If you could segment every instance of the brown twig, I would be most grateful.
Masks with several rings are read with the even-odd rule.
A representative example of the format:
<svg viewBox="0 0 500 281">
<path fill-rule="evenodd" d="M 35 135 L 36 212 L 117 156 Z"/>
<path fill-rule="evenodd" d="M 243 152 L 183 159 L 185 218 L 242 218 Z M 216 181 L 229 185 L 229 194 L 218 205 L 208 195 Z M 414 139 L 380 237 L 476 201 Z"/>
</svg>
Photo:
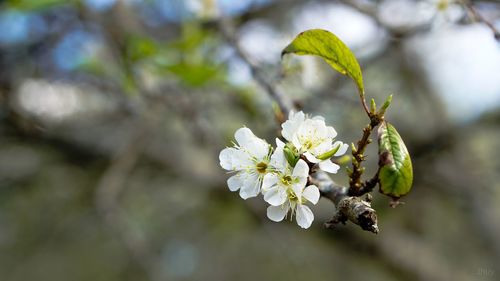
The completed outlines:
<svg viewBox="0 0 500 281">
<path fill-rule="evenodd" d="M 361 164 L 366 158 L 364 154 L 365 148 L 373 141 L 369 138 L 375 128 L 383 121 L 383 113 L 381 114 L 367 112 L 368 117 L 370 118 L 370 123 L 363 130 L 363 134 L 361 138 L 357 143 L 357 147 L 352 146 L 352 171 L 349 171 L 349 195 L 354 196 L 360 196 L 372 190 L 374 185 L 367 188 L 366 184 L 369 182 L 363 183 L 361 177 L 364 171 L 364 167 L 361 166 Z M 370 184 L 374 182 L 376 183 L 378 178 L 378 173 L 370 180 Z"/>
<path fill-rule="evenodd" d="M 467 0 L 459 0 L 462 5 L 468 12 L 469 17 L 473 20 L 477 22 L 481 22 L 483 23 L 493 32 L 495 39 L 500 40 L 500 32 L 490 21 L 486 19 L 476 10 L 471 1 Z"/>
<path fill-rule="evenodd" d="M 377 216 L 375 211 L 371 206 L 371 197 L 368 196 L 365 201 L 361 197 L 353 196 L 349 196 L 348 192 L 348 188 L 338 185 L 324 172 L 317 172 L 314 176 L 311 182 L 319 188 L 322 196 L 331 200 L 336 205 L 336 212 L 331 220 L 325 223 L 326 228 L 331 228 L 340 223 L 345 223 L 346 221 L 350 221 L 358 225 L 363 229 L 377 234 L 379 231 L 377 223 Z"/>
</svg>

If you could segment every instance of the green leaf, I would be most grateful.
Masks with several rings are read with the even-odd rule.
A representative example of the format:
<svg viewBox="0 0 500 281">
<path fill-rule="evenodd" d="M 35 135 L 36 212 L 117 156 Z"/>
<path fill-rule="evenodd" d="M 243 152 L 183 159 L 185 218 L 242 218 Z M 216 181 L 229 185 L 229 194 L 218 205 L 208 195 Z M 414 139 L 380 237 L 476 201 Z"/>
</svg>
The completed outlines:
<svg viewBox="0 0 500 281">
<path fill-rule="evenodd" d="M 130 61 L 135 62 L 145 59 L 150 58 L 158 53 L 158 51 L 160 48 L 156 42 L 150 38 L 146 37 L 134 36 L 130 36 L 127 41 L 126 48 L 127 55 Z"/>
<path fill-rule="evenodd" d="M 336 36 L 329 31 L 318 29 L 312 29 L 300 33 L 282 52 L 282 56 L 289 53 L 293 53 L 299 55 L 315 55 L 324 59 L 331 66 L 336 70 L 345 75 L 347 75 L 353 79 L 359 89 L 360 95 L 364 96 L 364 89 L 361 69 L 357 60 L 349 48 Z"/>
<path fill-rule="evenodd" d="M 219 69 L 215 66 L 210 65 L 206 64 L 195 64 L 181 63 L 165 67 L 165 70 L 167 70 L 175 75 L 188 85 L 196 87 L 200 87 L 204 85 L 217 79 L 217 77 L 220 73 Z"/>
<path fill-rule="evenodd" d="M 413 172 L 411 159 L 405 144 L 396 130 L 392 125 L 384 121 L 379 127 L 378 132 L 379 154 L 379 168 L 380 166 L 379 176 L 380 192 L 395 199 L 399 198 L 407 194 L 411 188 L 413 180 Z"/>
<path fill-rule="evenodd" d="M 10 0 L 7 2 L 10 7 L 13 8 L 26 11 L 35 11 L 42 10 L 54 7 L 54 6 L 68 4 L 75 4 L 78 2 L 75 0 Z"/>
</svg>

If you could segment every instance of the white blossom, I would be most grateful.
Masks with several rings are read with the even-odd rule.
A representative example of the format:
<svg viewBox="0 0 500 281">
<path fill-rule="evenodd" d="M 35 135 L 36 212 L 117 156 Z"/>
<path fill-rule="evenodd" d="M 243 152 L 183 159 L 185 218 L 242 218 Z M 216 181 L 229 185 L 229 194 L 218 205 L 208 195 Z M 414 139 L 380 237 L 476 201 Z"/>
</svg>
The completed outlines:
<svg viewBox="0 0 500 281">
<path fill-rule="evenodd" d="M 271 161 L 274 171 L 265 175 L 263 180 L 262 191 L 264 195 L 264 200 L 270 204 L 267 210 L 267 215 L 270 220 L 277 222 L 282 221 L 285 217 L 287 213 L 291 210 L 291 217 L 296 216 L 296 220 L 298 225 L 303 228 L 309 228 L 315 218 L 309 207 L 304 204 L 310 202 L 315 205 L 318 202 L 320 195 L 318 188 L 314 185 L 306 186 L 309 173 L 309 168 L 307 164 L 304 160 L 300 159 L 294 167 L 290 167 L 285 158 L 283 151 L 284 145 L 281 141 L 277 140 L 277 148 L 271 157 Z"/>
<path fill-rule="evenodd" d="M 432 28 L 436 28 L 448 26 L 456 23 L 464 17 L 465 11 L 462 5 L 459 1 L 455 0 L 426 0 L 421 2 L 421 8 L 429 11 L 433 15 L 433 19 Z"/>
<path fill-rule="evenodd" d="M 314 185 L 307 185 L 310 171 L 309 164 L 318 164 L 319 168 L 327 172 L 336 173 L 340 166 L 331 162 L 330 157 L 343 155 L 347 149 L 347 145 L 334 139 L 337 134 L 334 128 L 325 124 L 324 118 L 318 116 L 309 118 L 302 112 L 295 113 L 291 112 L 287 121 L 282 124 L 282 135 L 289 143 L 285 143 L 276 138 L 276 148 L 272 154 L 272 147 L 265 141 L 255 136 L 249 128 L 239 128 L 235 134 L 236 144 L 232 147 L 223 149 L 219 156 L 220 164 L 223 169 L 236 173 L 226 181 L 231 192 L 239 190 L 240 196 L 244 199 L 257 196 L 261 191 L 265 201 L 270 204 L 267 210 L 267 218 L 277 222 L 282 221 L 290 212 L 290 219 L 295 218 L 298 225 L 303 228 L 309 228 L 314 220 L 314 216 L 307 203 L 316 204 L 320 197 L 319 189 Z"/>
<path fill-rule="evenodd" d="M 333 127 L 326 125 L 323 117 L 317 116 L 309 119 L 302 111 L 296 113 L 290 112 L 288 120 L 282 124 L 282 136 L 287 140 L 293 144 L 300 154 L 304 154 L 308 161 L 312 163 L 319 163 L 320 169 L 330 173 L 336 173 L 340 167 L 329 159 L 322 160 L 317 158 L 332 150 L 338 146 L 339 148 L 333 156 L 338 156 L 342 155 L 347 151 L 348 145 L 343 143 L 340 141 L 333 141 L 337 134 L 337 133 Z"/>
<path fill-rule="evenodd" d="M 228 186 L 231 191 L 239 191 L 241 198 L 245 199 L 256 196 L 260 193 L 262 181 L 265 174 L 269 171 L 270 149 L 270 145 L 265 141 L 255 136 L 250 129 L 244 127 L 237 130 L 235 134 L 235 138 L 238 145 L 222 150 L 219 157 L 221 167 L 226 170 L 236 172 L 236 174 L 230 177 L 227 181 Z"/>
</svg>

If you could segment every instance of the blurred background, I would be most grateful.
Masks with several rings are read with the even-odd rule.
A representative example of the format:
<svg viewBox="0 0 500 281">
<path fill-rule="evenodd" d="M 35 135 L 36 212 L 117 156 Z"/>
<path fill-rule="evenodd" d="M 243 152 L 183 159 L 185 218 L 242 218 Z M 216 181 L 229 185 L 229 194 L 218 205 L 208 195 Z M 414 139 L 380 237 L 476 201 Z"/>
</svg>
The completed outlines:
<svg viewBox="0 0 500 281">
<path fill-rule="evenodd" d="M 0 281 L 123 280 L 500 280 L 500 45 L 493 32 L 500 27 L 500 1 L 472 1 L 470 10 L 456 1 L 370 0 L 307 1 L 291 0 L 0 0 Z M 398 128 L 413 157 L 414 188 L 397 209 L 388 208 L 389 199 L 374 191 L 374 206 L 378 213 L 380 232 L 377 236 L 351 224 L 327 231 L 322 224 L 333 216 L 334 206 L 324 198 L 314 207 L 315 223 L 305 232 L 293 222 L 273 223 L 265 217 L 266 202 L 255 198 L 244 201 L 226 187 L 227 174 L 219 167 L 218 153 L 231 143 L 235 129 L 247 125 L 255 134 L 273 143 L 280 126 L 274 121 L 273 102 L 258 82 L 250 66 L 309 113 L 322 115 L 336 129 L 342 142 L 356 142 L 367 120 L 359 104 L 354 83 L 315 57 L 287 57 L 280 61 L 280 52 L 297 34 L 309 28 L 326 28 L 339 36 L 356 54 L 363 69 L 367 96 L 381 103 L 390 94 L 395 95 L 387 118 Z M 376 147 L 369 148 L 366 177 L 373 175 L 376 165 Z M 347 185 L 345 168 L 333 179 Z"/>
</svg>

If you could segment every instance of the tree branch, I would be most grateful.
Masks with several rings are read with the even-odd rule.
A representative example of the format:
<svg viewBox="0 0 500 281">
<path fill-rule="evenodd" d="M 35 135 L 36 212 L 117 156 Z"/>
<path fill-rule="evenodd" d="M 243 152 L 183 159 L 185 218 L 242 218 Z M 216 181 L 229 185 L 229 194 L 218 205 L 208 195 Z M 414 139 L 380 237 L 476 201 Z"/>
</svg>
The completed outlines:
<svg viewBox="0 0 500 281">
<path fill-rule="evenodd" d="M 243 50 L 239 44 L 235 34 L 234 28 L 229 22 L 225 21 L 219 22 L 219 27 L 222 34 L 226 40 L 234 49 L 237 55 L 247 64 L 250 69 L 253 78 L 258 85 L 264 89 L 271 99 L 273 99 L 278 105 L 282 113 L 287 117 L 288 113 L 294 109 L 294 105 L 290 99 L 267 80 L 266 76 L 252 60 Z"/>
<path fill-rule="evenodd" d="M 317 172 L 313 177 L 311 183 L 315 184 L 319 189 L 322 196 L 331 200 L 336 207 L 336 212 L 331 220 L 325 223 L 326 228 L 332 228 L 339 223 L 345 224 L 346 221 L 350 221 L 355 224 L 359 225 L 363 229 L 377 234 L 379 231 L 377 223 L 377 216 L 375 210 L 371 206 L 371 195 L 367 196 L 366 200 L 361 199 L 361 197 L 353 196 L 348 196 L 348 188 L 338 185 L 324 172 Z"/>
<path fill-rule="evenodd" d="M 500 40 L 500 31 L 496 28 L 494 24 L 493 24 L 482 16 L 475 8 L 470 0 L 459 0 L 462 5 L 467 11 L 469 16 L 472 20 L 477 22 L 481 22 L 487 25 L 488 28 L 493 32 L 495 39 Z"/>
<path fill-rule="evenodd" d="M 142 268 L 147 275 L 150 281 L 161 281 L 154 267 L 155 263 L 154 258 L 145 240 L 140 237 L 136 232 L 132 230 L 126 219 L 127 215 L 123 211 L 118 202 L 118 198 L 125 184 L 128 174 L 130 173 L 141 154 L 143 146 L 144 130 L 142 124 L 138 124 L 137 128 L 128 139 L 123 148 L 119 150 L 107 169 L 101 177 L 97 185 L 95 197 L 95 204 L 98 212 L 101 216 L 106 226 L 121 239 L 132 259 L 136 263 Z"/>
</svg>

